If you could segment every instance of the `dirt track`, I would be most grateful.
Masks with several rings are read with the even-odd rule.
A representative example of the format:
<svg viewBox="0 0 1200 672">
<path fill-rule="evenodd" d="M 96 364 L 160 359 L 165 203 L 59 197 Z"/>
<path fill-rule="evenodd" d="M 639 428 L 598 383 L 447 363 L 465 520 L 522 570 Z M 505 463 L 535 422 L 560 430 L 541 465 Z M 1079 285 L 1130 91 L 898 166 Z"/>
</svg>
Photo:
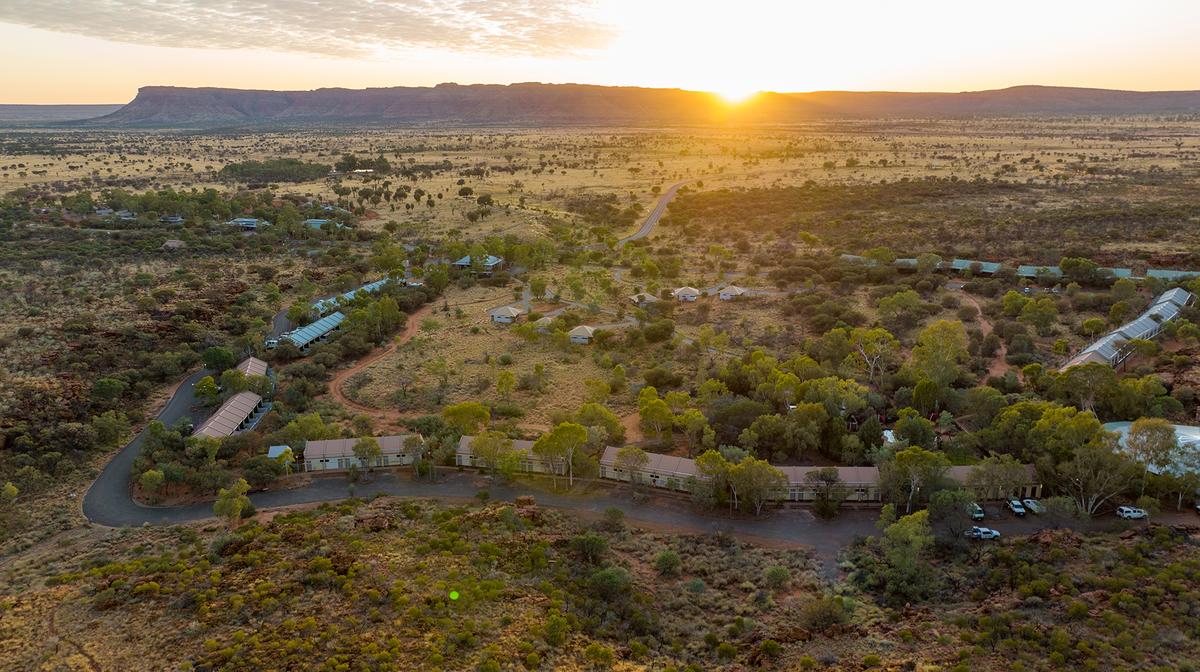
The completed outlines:
<svg viewBox="0 0 1200 672">
<path fill-rule="evenodd" d="M 393 409 L 384 409 L 365 405 L 349 398 L 343 391 L 343 386 L 348 379 L 368 366 L 408 342 L 418 333 L 422 320 L 432 312 L 433 304 L 427 304 L 408 316 L 404 329 L 396 336 L 391 344 L 377 349 L 349 367 L 336 372 L 329 384 L 329 396 L 349 410 L 368 415 L 377 421 L 396 423 L 403 419 L 414 415 Z"/>
</svg>

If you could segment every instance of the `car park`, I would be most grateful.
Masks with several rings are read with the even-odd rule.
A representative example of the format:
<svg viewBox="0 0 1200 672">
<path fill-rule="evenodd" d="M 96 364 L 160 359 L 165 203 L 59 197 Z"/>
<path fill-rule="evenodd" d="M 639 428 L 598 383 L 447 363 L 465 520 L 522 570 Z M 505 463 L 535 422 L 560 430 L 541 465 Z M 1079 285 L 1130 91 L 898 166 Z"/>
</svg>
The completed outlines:
<svg viewBox="0 0 1200 672">
<path fill-rule="evenodd" d="M 971 539 L 986 540 L 990 540 L 999 539 L 1001 535 L 998 531 L 991 528 L 976 526 L 974 526 L 964 532 L 965 536 Z"/>
<path fill-rule="evenodd" d="M 972 502 L 971 505 L 971 519 L 977 521 L 985 519 L 985 513 L 983 508 L 977 503 Z"/>
<path fill-rule="evenodd" d="M 1128 520 L 1133 520 L 1146 519 L 1148 516 L 1147 512 L 1143 509 L 1130 506 L 1121 506 L 1117 508 L 1117 513 L 1118 517 Z"/>
<path fill-rule="evenodd" d="M 1026 515 L 1026 510 L 1020 500 L 1012 499 L 1007 502 L 1008 509 L 1015 515 L 1019 517 L 1022 517 Z"/>
<path fill-rule="evenodd" d="M 1040 502 L 1035 499 L 1030 499 L 1028 498 L 1021 501 L 1027 511 L 1037 515 L 1045 513 L 1046 509 Z"/>
</svg>

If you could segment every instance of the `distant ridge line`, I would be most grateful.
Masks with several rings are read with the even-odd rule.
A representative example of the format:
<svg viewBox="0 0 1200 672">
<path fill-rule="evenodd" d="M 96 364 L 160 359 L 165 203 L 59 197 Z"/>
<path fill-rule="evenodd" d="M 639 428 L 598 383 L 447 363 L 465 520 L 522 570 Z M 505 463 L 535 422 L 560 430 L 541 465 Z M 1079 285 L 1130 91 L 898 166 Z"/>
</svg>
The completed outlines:
<svg viewBox="0 0 1200 672">
<path fill-rule="evenodd" d="M 149 86 L 141 88 L 133 101 L 117 110 L 86 122 L 90 126 L 133 127 L 194 127 L 338 123 L 425 124 L 697 125 L 733 123 L 782 124 L 824 119 L 889 118 L 941 118 L 1042 115 L 1047 116 L 1200 114 L 1200 91 L 1135 91 L 1028 85 L 992 90 L 951 93 L 822 91 L 802 93 L 761 93 L 742 103 L 732 105 L 713 93 L 665 88 L 616 87 L 576 84 L 523 83 L 506 85 L 474 85 L 442 84 L 432 87 L 401 87 L 360 89 L 326 88 L 304 91 L 283 91 Z"/>
</svg>

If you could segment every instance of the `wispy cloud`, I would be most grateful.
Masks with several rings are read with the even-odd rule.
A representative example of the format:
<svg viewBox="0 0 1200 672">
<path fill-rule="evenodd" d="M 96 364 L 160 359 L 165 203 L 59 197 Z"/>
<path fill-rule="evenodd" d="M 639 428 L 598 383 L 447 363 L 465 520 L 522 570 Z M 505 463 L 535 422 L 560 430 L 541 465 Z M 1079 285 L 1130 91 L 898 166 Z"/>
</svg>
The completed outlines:
<svg viewBox="0 0 1200 672">
<path fill-rule="evenodd" d="M 611 28 L 586 17 L 587 0 L 80 0 L 1 0 L 0 21 L 36 28 L 128 43 L 197 48 L 247 48 L 348 57 L 367 57 L 380 48 L 426 48 L 511 55 L 570 56 L 604 46 L 612 36 Z"/>
</svg>

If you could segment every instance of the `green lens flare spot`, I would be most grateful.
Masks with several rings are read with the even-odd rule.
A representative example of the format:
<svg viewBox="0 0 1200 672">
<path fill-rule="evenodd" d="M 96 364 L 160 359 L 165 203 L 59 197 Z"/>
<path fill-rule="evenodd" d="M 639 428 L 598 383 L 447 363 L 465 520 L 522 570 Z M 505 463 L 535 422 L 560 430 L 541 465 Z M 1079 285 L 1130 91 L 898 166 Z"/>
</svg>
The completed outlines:
<svg viewBox="0 0 1200 672">
<path fill-rule="evenodd" d="M 459 598 L 459 593 L 456 591 L 451 591 L 449 594 L 450 599 L 453 600 L 458 600 Z"/>
</svg>

